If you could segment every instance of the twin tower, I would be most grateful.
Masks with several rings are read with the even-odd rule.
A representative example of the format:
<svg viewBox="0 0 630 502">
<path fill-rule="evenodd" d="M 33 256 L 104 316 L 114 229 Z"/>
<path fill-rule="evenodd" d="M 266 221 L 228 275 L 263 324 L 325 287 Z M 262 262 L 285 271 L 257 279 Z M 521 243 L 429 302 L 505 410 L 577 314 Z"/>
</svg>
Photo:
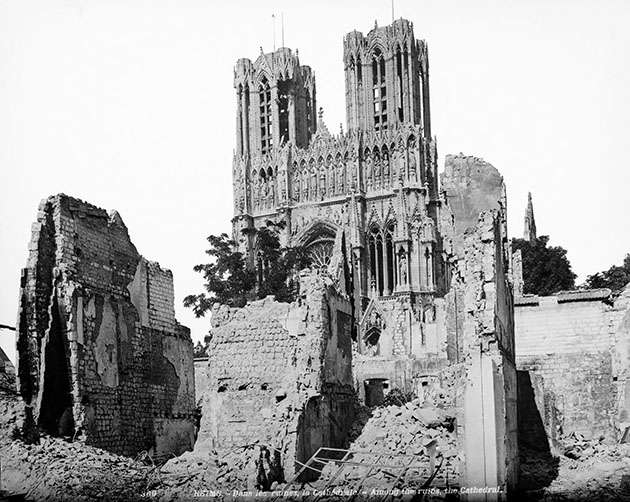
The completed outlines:
<svg viewBox="0 0 630 502">
<path fill-rule="evenodd" d="M 437 173 L 437 155 L 434 141 L 431 137 L 428 52 L 426 42 L 415 39 L 412 22 L 400 19 L 385 27 L 376 27 L 365 36 L 356 30 L 344 37 L 344 56 L 347 132 L 331 135 L 317 110 L 315 76 L 310 67 L 301 65 L 297 54 L 284 47 L 272 53 L 261 53 L 255 61 L 240 59 L 236 64 L 234 81 L 237 99 L 237 143 L 233 167 L 234 205 L 233 236 L 252 264 L 261 259 L 254 240 L 240 232 L 245 228 L 258 228 L 266 225 L 267 221 L 284 222 L 280 243 L 285 246 L 304 245 L 310 252 L 314 267 L 324 270 L 329 266 L 336 236 L 342 229 L 349 258 L 355 299 L 382 298 L 405 295 L 421 299 L 423 304 L 446 291 L 448 279 L 439 231 L 440 207 Z"/>
</svg>

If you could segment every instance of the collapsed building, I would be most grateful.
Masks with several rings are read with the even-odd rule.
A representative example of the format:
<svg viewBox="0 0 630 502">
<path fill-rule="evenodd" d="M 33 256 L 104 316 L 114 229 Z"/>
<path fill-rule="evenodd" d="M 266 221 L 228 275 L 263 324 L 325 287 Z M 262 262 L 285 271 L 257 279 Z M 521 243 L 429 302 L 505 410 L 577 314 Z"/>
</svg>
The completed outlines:
<svg viewBox="0 0 630 502">
<path fill-rule="evenodd" d="M 209 350 L 208 374 L 203 403 L 203 412 L 196 450 L 213 449 L 223 450 L 254 443 L 266 447 L 278 457 L 277 461 L 288 477 L 323 446 L 343 447 L 354 418 L 355 401 L 352 378 L 352 313 L 349 299 L 341 287 L 326 278 L 304 272 L 301 277 L 300 296 L 293 304 L 275 302 L 271 297 L 250 303 L 244 309 L 232 309 L 222 306 L 213 312 L 213 336 Z"/>
<path fill-rule="evenodd" d="M 237 144 L 233 168 L 234 202 L 233 237 L 252 268 L 265 260 L 251 231 L 274 221 L 281 230 L 280 243 L 288 247 L 302 246 L 308 251 L 317 280 L 301 277 L 308 287 L 322 278 L 345 286 L 349 301 L 344 311 L 352 332 L 352 357 L 345 343 L 334 348 L 331 327 L 316 320 L 314 357 L 301 358 L 299 331 L 286 325 L 296 307 L 264 300 L 234 312 L 215 311 L 215 336 L 210 349 L 200 438 L 221 449 L 254 440 L 274 442 L 278 452 L 303 449 L 282 459 L 290 471 L 319 446 L 335 446 L 343 436 L 349 415 L 346 404 L 331 407 L 325 403 L 350 403 L 345 391 L 332 397 L 325 392 L 331 366 L 347 390 L 350 382 L 364 403 L 377 406 L 392 387 L 423 394 L 442 388 L 456 389 L 454 411 L 464 478 L 456 482 L 493 487 L 503 493 L 514 488 L 518 476 L 517 407 L 513 307 L 509 245 L 506 226 L 505 186 L 497 170 L 479 159 L 463 156 L 449 157 L 441 190 L 438 182 L 436 141 L 431 137 L 427 43 L 415 39 L 412 22 L 400 19 L 385 27 L 376 27 L 365 36 L 354 30 L 343 39 L 348 131 L 332 136 L 325 125 L 321 109 L 316 119 L 315 81 L 313 72 L 288 48 L 237 62 L 234 83 L 237 95 Z M 309 449 L 301 446 L 300 415 L 311 428 Z M 327 413 L 319 416 L 307 398 L 310 387 Z M 321 303 L 303 292 L 302 299 L 314 314 L 322 310 Z M 330 365 L 324 355 L 332 347 L 342 366 Z M 347 273 L 341 281 L 336 260 L 342 256 Z M 313 378 L 321 384 L 304 387 L 303 378 Z M 283 411 L 281 399 L 289 402 L 294 412 Z M 283 442 L 289 429 L 292 439 Z"/>
<path fill-rule="evenodd" d="M 178 454 L 192 448 L 195 438 L 194 414 L 195 410 L 192 343 L 189 330 L 175 320 L 172 273 L 139 255 L 119 214 L 113 210 L 109 215 L 105 210 L 64 195 L 57 195 L 41 201 L 37 222 L 33 224 L 27 267 L 22 271 L 17 333 L 19 392 L 26 405 L 27 420 L 54 436 L 79 436 L 87 443 L 119 454 L 132 455 L 145 450 L 157 455 Z"/>
</svg>

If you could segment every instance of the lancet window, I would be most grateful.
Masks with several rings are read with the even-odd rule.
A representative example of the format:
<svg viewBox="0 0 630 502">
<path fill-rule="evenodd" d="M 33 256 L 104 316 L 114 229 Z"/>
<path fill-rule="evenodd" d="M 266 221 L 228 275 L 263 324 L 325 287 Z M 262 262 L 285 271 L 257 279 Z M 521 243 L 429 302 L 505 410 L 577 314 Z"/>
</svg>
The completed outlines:
<svg viewBox="0 0 630 502">
<path fill-rule="evenodd" d="M 387 106 L 386 83 L 386 79 L 385 58 L 381 51 L 377 47 L 373 54 L 372 66 L 373 88 L 373 113 L 375 130 L 387 129 Z"/>
<path fill-rule="evenodd" d="M 375 290 L 379 296 L 388 295 L 392 294 L 395 290 L 396 276 L 395 257 L 393 244 L 394 224 L 393 222 L 386 226 L 383 231 L 376 226 L 372 226 L 368 234 L 369 271 L 371 288 Z"/>
<path fill-rule="evenodd" d="M 261 148 L 262 154 L 264 154 L 271 150 L 273 141 L 272 138 L 272 123 L 271 90 L 266 77 L 263 77 L 259 89 L 259 105 Z"/>
</svg>

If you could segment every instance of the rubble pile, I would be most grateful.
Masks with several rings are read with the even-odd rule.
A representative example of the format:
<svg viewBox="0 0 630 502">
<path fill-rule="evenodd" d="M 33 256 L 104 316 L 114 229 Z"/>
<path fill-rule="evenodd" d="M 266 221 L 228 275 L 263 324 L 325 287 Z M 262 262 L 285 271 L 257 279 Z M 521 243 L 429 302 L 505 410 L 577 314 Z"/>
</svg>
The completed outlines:
<svg viewBox="0 0 630 502">
<path fill-rule="evenodd" d="M 2 463 L 2 487 L 6 493 L 25 495 L 27 500 L 73 501 L 102 500 L 124 501 L 129 500 L 137 500 L 139 496 L 161 484 L 159 470 L 155 467 L 139 461 L 109 453 L 97 448 L 91 447 L 79 442 L 70 442 L 69 438 L 56 438 L 45 436 L 38 438 L 36 443 L 28 444 L 20 439 L 20 425 L 24 419 L 23 406 L 15 395 L 1 394 L 0 399 L 0 456 Z"/>
<path fill-rule="evenodd" d="M 12 493 L 25 493 L 28 500 L 74 501 L 102 499 L 113 500 L 133 500 L 160 484 L 157 469 L 146 466 L 134 460 L 108 453 L 102 450 L 86 446 L 78 442 L 70 443 L 58 438 L 43 437 L 38 444 L 25 444 L 17 440 L 8 445 L 3 445 L 4 484 Z"/>
<path fill-rule="evenodd" d="M 630 473 L 630 444 L 625 443 L 619 444 L 606 440 L 602 437 L 590 438 L 577 433 L 573 433 L 560 439 L 560 448 L 558 477 L 554 479 L 546 490 L 544 500 L 561 500 L 565 499 L 590 501 L 611 500 L 625 500 L 630 501 L 630 487 L 626 479 Z"/>
<path fill-rule="evenodd" d="M 630 501 L 630 444 L 619 444 L 606 440 L 602 437 L 592 438 L 576 433 L 572 433 L 560 439 L 555 457 L 551 452 L 536 451 L 526 447 L 521 447 L 520 470 L 520 490 L 527 500 L 557 501 L 562 500 L 598 501 L 603 500 Z"/>
<path fill-rule="evenodd" d="M 259 444 L 252 444 L 242 447 L 235 447 L 223 455 L 219 455 L 214 451 L 203 450 L 188 452 L 165 463 L 161 469 L 163 491 L 159 501 L 166 502 L 185 499 L 190 493 L 213 492 L 215 497 L 235 491 L 264 491 L 275 490 L 282 486 L 284 479 L 284 474 L 274 461 L 270 451 L 266 446 Z"/>
<path fill-rule="evenodd" d="M 375 409 L 360 434 L 349 446 L 350 456 L 348 460 L 367 465 L 377 461 L 384 466 L 373 470 L 364 483 L 365 487 L 393 484 L 396 479 L 403 471 L 404 466 L 410 465 L 409 469 L 405 471 L 397 487 L 420 488 L 429 478 L 437 466 L 442 465 L 430 486 L 451 487 L 458 485 L 460 459 L 458 452 L 453 409 L 441 409 L 433 407 L 423 407 L 421 400 L 416 399 L 401 406 L 389 406 Z M 334 485 L 353 486 L 364 476 L 367 468 L 363 465 L 348 465 L 339 473 Z M 330 461 L 324 468 L 319 483 L 325 483 L 339 471 L 339 464 Z M 353 429 L 352 435 L 356 435 L 357 430 Z"/>
<path fill-rule="evenodd" d="M 220 471 L 219 464 L 216 454 L 205 451 L 202 453 L 193 451 L 185 453 L 166 462 L 160 469 L 161 485 L 159 493 L 159 500 L 165 502 L 186 499 L 196 492 L 211 490 L 220 490 L 218 479 L 223 481 L 232 480 L 232 476 Z M 228 491 L 226 486 L 222 486 L 223 491 Z"/>
</svg>

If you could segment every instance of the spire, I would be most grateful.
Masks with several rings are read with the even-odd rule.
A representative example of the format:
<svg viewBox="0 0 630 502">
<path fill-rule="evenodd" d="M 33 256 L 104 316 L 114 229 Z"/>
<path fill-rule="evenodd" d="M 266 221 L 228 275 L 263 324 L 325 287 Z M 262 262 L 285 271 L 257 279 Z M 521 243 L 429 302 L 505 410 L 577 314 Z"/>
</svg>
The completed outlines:
<svg viewBox="0 0 630 502">
<path fill-rule="evenodd" d="M 524 219 L 524 240 L 529 241 L 534 241 L 537 239 L 536 228 L 533 209 L 532 197 L 530 192 L 528 192 L 528 201 Z"/>
</svg>

